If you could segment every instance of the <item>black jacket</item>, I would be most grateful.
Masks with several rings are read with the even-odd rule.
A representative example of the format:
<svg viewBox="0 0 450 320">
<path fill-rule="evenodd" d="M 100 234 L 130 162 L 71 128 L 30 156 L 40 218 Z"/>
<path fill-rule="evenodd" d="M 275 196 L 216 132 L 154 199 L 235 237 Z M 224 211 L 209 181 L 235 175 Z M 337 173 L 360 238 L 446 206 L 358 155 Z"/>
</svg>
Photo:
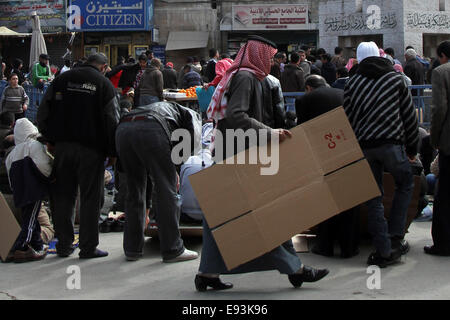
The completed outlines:
<svg viewBox="0 0 450 320">
<path fill-rule="evenodd" d="M 37 111 L 37 120 L 39 131 L 50 141 L 54 143 L 63 142 L 77 142 L 88 147 L 92 147 L 110 157 L 116 156 L 115 145 L 115 132 L 119 119 L 119 106 L 115 90 L 111 82 L 94 67 L 90 65 L 84 65 L 77 68 L 67 71 L 55 79 L 48 88 Z"/>
<path fill-rule="evenodd" d="M 303 92 L 305 89 L 305 85 L 304 74 L 303 70 L 297 65 L 292 64 L 288 64 L 284 66 L 284 71 L 281 76 L 281 84 L 283 92 Z"/>
<path fill-rule="evenodd" d="M 213 81 L 216 75 L 215 69 L 216 63 L 216 61 L 212 59 L 208 62 L 208 63 L 206 67 L 205 74 L 205 75 L 209 82 Z"/>
<path fill-rule="evenodd" d="M 163 71 L 162 70 L 164 84 L 164 88 L 175 89 L 177 89 L 177 73 L 174 69 L 169 67 L 165 67 Z"/>
<path fill-rule="evenodd" d="M 321 69 L 321 73 L 322 77 L 324 77 L 328 84 L 331 85 L 336 81 L 336 67 L 333 63 L 329 62 L 323 64 Z"/>
<path fill-rule="evenodd" d="M 297 124 L 300 124 L 310 120 L 318 116 L 334 109 L 343 105 L 344 90 L 334 88 L 326 87 L 321 87 L 316 89 L 311 92 L 306 94 L 296 101 Z"/>
<path fill-rule="evenodd" d="M 141 67 L 138 62 L 134 64 L 125 64 L 119 65 L 113 68 L 110 72 L 106 73 L 106 78 L 110 78 L 122 70 L 123 70 L 122 74 L 119 80 L 118 86 L 123 89 L 127 87 L 133 87 L 133 85 L 136 79 L 138 73 L 141 68 Z"/>
</svg>

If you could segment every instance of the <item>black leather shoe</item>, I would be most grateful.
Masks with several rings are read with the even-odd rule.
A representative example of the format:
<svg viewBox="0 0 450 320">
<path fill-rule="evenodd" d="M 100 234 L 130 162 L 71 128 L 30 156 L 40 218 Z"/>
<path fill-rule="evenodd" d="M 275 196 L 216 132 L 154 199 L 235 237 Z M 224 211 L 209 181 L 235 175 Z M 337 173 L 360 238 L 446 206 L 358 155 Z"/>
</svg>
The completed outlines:
<svg viewBox="0 0 450 320">
<path fill-rule="evenodd" d="M 401 255 L 404 255 L 409 252 L 410 248 L 409 244 L 406 240 L 402 239 L 391 239 L 391 246 L 393 250 L 397 250 L 400 251 Z"/>
<path fill-rule="evenodd" d="M 303 282 L 314 282 L 318 281 L 324 277 L 329 273 L 329 269 L 316 269 L 308 266 L 304 266 L 303 268 L 303 272 L 300 274 L 292 274 L 288 275 L 288 278 L 292 285 L 297 288 L 301 286 Z"/>
<path fill-rule="evenodd" d="M 222 283 L 219 277 L 212 278 L 210 277 L 205 277 L 200 275 L 196 275 L 195 280 L 195 284 L 196 290 L 202 292 L 202 291 L 206 291 L 208 286 L 213 288 L 211 289 L 216 290 L 224 290 L 233 288 L 233 284 L 229 283 Z"/>
<path fill-rule="evenodd" d="M 80 259 L 84 259 L 99 258 L 108 256 L 108 252 L 99 249 L 95 249 L 95 251 L 93 252 L 86 253 L 82 251 L 80 251 L 79 256 Z"/>
<path fill-rule="evenodd" d="M 440 250 L 433 245 L 429 245 L 424 247 L 424 252 L 427 254 L 439 256 L 450 256 L 450 251 L 446 251 Z"/>
<path fill-rule="evenodd" d="M 368 258 L 367 264 L 370 265 L 376 265 L 382 268 L 386 267 L 386 266 L 394 264 L 400 261 L 401 253 L 399 250 L 393 250 L 390 255 L 389 257 L 383 257 L 377 252 L 372 252 Z"/>
</svg>

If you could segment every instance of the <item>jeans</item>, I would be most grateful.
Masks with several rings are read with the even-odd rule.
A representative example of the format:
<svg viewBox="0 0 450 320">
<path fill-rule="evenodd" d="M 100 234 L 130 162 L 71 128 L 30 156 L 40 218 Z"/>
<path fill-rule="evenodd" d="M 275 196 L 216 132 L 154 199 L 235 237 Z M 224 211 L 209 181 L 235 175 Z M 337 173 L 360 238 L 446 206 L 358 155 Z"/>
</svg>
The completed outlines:
<svg viewBox="0 0 450 320">
<path fill-rule="evenodd" d="M 141 95 L 139 99 L 139 106 L 142 106 L 151 104 L 156 102 L 160 102 L 160 100 L 157 96 L 145 95 Z"/>
<path fill-rule="evenodd" d="M 433 206 L 432 236 L 434 245 L 439 250 L 450 253 L 450 201 L 449 197 L 450 191 L 450 157 L 441 151 L 439 153 L 439 182 L 437 186 L 437 190 L 435 194 L 435 198 Z"/>
<path fill-rule="evenodd" d="M 160 124 L 154 119 L 121 123 L 118 127 L 116 133 L 116 145 L 121 165 L 127 180 L 127 193 L 125 209 L 126 220 L 124 230 L 123 246 L 125 255 L 130 256 L 141 255 L 144 247 L 145 214 L 148 185 L 148 177 L 150 176 L 155 192 L 155 201 L 152 208 L 158 228 L 161 252 L 163 259 L 173 259 L 184 252 L 184 246 L 179 229 L 180 205 L 178 200 L 176 186 L 177 180 L 176 169 L 171 159 L 171 148 L 168 136 Z"/>
<path fill-rule="evenodd" d="M 404 237 L 407 212 L 412 196 L 413 186 L 414 182 L 410 164 L 403 145 L 386 144 L 378 147 L 363 149 L 364 154 L 370 165 L 373 174 L 381 191 L 382 195 L 366 202 L 368 209 L 368 229 L 373 238 L 373 243 L 377 251 L 384 257 L 390 256 L 391 250 L 391 237 L 402 238 Z M 391 210 L 389 217 L 389 221 L 386 221 L 384 214 L 384 208 L 382 200 L 384 192 L 383 187 L 383 175 L 384 171 L 391 173 L 394 179 L 396 187 Z"/>
</svg>

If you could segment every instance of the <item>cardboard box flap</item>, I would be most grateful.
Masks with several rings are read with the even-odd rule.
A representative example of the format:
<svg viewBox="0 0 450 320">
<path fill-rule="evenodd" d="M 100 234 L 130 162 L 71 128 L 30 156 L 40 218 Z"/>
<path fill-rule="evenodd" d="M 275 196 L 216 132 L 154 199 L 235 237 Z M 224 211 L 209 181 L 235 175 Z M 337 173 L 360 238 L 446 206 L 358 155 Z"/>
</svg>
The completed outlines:
<svg viewBox="0 0 450 320">
<path fill-rule="evenodd" d="M 244 216 L 230 222 L 212 231 L 214 237 L 221 253 L 229 270 L 236 267 L 244 262 L 248 261 L 272 250 L 293 236 L 329 218 L 331 213 L 333 215 L 339 212 L 328 187 L 323 181 L 323 177 L 319 177 L 317 180 L 304 187 L 296 189 L 282 196 L 268 204 Z M 225 234 L 235 233 L 236 228 L 246 229 L 245 241 L 238 244 L 233 237 L 224 237 Z M 256 243 L 259 250 L 246 249 L 246 247 L 255 247 Z M 236 252 L 236 245 L 239 245 L 239 250 Z"/>
<path fill-rule="evenodd" d="M 6 259 L 19 234 L 21 229 L 16 219 L 4 197 L 0 192 L 0 255 L 3 260 Z"/>
<path fill-rule="evenodd" d="M 365 159 L 355 163 L 350 166 L 345 167 L 325 177 L 325 181 L 329 189 L 340 212 L 350 209 L 366 201 L 381 195 L 381 193 L 367 161 Z M 365 201 L 360 200 L 365 198 Z"/>
<path fill-rule="evenodd" d="M 283 195 L 297 188 L 308 184 L 321 176 L 322 172 L 315 159 L 305 135 L 303 128 L 299 126 L 292 130 L 292 138 L 285 141 L 281 144 L 279 149 L 272 152 L 278 152 L 278 157 L 272 157 L 270 165 L 238 165 L 237 170 L 248 196 L 250 206 L 255 209 L 274 200 Z M 261 168 L 271 166 L 274 171 L 272 175 L 262 175 Z"/>
<path fill-rule="evenodd" d="M 248 196 L 239 176 L 236 166 L 230 165 L 214 165 L 206 169 L 188 177 L 210 228 L 220 225 L 251 210 L 248 200 Z"/>
<path fill-rule="evenodd" d="M 302 126 L 306 134 L 315 158 L 325 174 L 336 170 L 348 164 L 363 158 L 364 156 L 343 108 L 339 107 L 305 123 Z"/>
<path fill-rule="evenodd" d="M 249 214 L 239 218 L 219 227 L 212 232 L 228 270 L 238 266 L 271 250 L 265 243 L 264 237 L 258 226 L 256 219 L 254 215 Z M 244 261 L 242 257 L 246 257 Z M 234 235 L 231 238 L 230 234 Z"/>
</svg>

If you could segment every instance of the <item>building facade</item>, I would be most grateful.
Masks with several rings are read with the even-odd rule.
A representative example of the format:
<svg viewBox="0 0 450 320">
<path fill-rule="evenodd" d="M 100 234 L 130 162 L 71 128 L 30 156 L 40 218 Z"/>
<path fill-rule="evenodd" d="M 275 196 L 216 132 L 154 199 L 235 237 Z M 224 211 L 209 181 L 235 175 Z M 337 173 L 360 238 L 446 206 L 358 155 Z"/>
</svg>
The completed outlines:
<svg viewBox="0 0 450 320">
<path fill-rule="evenodd" d="M 403 53 L 406 46 L 412 46 L 421 55 L 428 57 L 435 57 L 437 45 L 442 41 L 450 38 L 450 0 L 430 0 L 424 1 L 416 0 L 330 0 L 321 2 L 319 9 L 319 30 L 320 45 L 330 53 L 337 46 L 344 47 L 346 57 L 354 56 L 357 45 L 363 41 L 375 41 L 380 48 L 392 47 L 400 61 L 404 60 Z"/>
</svg>

